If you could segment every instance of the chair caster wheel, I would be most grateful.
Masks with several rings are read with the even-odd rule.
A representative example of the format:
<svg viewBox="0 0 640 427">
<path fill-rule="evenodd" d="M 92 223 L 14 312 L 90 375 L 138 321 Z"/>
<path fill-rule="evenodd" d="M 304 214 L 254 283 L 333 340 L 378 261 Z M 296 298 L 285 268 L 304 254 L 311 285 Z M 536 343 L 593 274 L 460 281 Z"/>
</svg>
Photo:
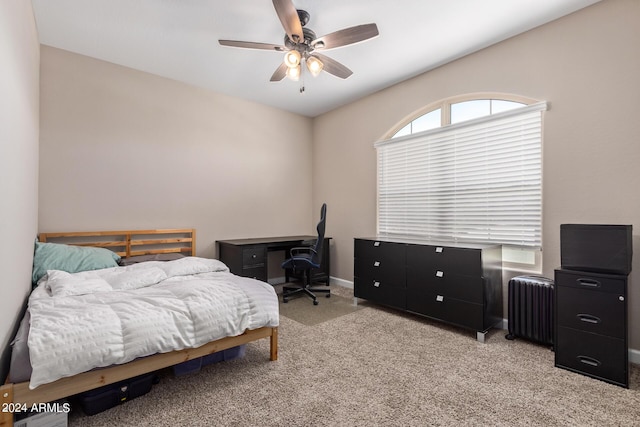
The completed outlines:
<svg viewBox="0 0 640 427">
<path fill-rule="evenodd" d="M 283 303 L 288 303 L 289 300 L 285 298 L 283 298 Z"/>
<path fill-rule="evenodd" d="M 326 296 L 326 298 L 330 298 L 331 296 L 331 294 L 327 293 Z"/>
<path fill-rule="evenodd" d="M 317 300 L 313 300 L 313 304 L 316 305 L 318 305 L 318 301 Z"/>
</svg>

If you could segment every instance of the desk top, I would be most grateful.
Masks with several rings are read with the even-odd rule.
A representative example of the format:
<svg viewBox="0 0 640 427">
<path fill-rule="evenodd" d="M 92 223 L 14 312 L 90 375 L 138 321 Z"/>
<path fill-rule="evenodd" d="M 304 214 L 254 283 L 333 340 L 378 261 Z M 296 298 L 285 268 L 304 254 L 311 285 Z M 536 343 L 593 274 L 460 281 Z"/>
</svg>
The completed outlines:
<svg viewBox="0 0 640 427">
<path fill-rule="evenodd" d="M 298 244 L 305 240 L 313 240 L 317 239 L 317 236 L 305 235 L 300 236 L 281 236 L 261 238 L 248 238 L 242 239 L 220 240 L 217 241 L 217 243 L 235 246 L 262 245 L 273 246 L 293 244 Z"/>
</svg>

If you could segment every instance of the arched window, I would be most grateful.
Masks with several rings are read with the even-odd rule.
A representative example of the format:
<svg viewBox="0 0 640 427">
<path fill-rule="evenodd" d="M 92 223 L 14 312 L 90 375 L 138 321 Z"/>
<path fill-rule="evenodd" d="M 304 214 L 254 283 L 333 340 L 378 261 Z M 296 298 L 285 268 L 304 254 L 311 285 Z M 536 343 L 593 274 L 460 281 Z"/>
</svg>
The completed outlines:
<svg viewBox="0 0 640 427">
<path fill-rule="evenodd" d="M 392 134 L 391 138 L 399 137 L 437 128 L 444 126 L 491 115 L 519 108 L 536 102 L 528 99 L 506 95 L 492 95 L 497 97 L 492 99 L 490 95 L 485 95 L 488 98 L 480 98 L 484 95 L 468 95 L 469 96 L 451 98 L 440 102 L 435 107 L 413 119 L 396 132 Z"/>
<path fill-rule="evenodd" d="M 546 108 L 546 103 L 518 97 L 494 96 L 483 94 L 452 98 L 434 104 L 423 110 L 407 122 L 401 123 L 389 132 L 390 138 L 375 144 L 378 154 L 378 231 L 380 235 L 417 237 L 444 242 L 466 242 L 491 243 L 533 248 L 541 248 L 541 169 L 542 113 Z"/>
<path fill-rule="evenodd" d="M 409 123 L 397 132 L 393 137 L 398 137 L 420 132 L 440 127 L 442 126 L 441 117 L 442 113 L 440 108 L 438 108 L 420 116 Z"/>
</svg>

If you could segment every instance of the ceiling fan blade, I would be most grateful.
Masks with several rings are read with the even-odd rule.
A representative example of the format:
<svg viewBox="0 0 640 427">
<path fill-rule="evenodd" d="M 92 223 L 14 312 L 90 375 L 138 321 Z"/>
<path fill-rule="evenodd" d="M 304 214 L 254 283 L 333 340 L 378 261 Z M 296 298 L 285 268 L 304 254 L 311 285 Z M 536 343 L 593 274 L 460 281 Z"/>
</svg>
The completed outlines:
<svg viewBox="0 0 640 427">
<path fill-rule="evenodd" d="M 273 4 L 277 14 L 290 40 L 296 43 L 302 42 L 304 38 L 301 22 L 296 9 L 291 0 L 273 0 Z"/>
<path fill-rule="evenodd" d="M 311 44 L 315 49 L 330 49 L 348 45 L 369 39 L 378 36 L 379 32 L 376 23 L 372 23 L 370 24 L 365 24 L 343 29 L 315 39 Z"/>
<path fill-rule="evenodd" d="M 220 45 L 232 47 L 244 48 L 266 50 L 272 50 L 280 52 L 287 50 L 284 46 L 265 43 L 251 42 L 231 40 L 218 40 Z"/>
<path fill-rule="evenodd" d="M 285 63 L 281 63 L 279 67 L 276 69 L 271 78 L 270 81 L 274 82 L 281 81 L 286 75 L 287 67 Z"/>
<path fill-rule="evenodd" d="M 353 73 L 351 70 L 339 62 L 328 57 L 317 53 L 312 54 L 319 58 L 322 62 L 324 66 L 323 70 L 335 76 L 340 78 L 345 79 L 352 75 Z"/>
</svg>

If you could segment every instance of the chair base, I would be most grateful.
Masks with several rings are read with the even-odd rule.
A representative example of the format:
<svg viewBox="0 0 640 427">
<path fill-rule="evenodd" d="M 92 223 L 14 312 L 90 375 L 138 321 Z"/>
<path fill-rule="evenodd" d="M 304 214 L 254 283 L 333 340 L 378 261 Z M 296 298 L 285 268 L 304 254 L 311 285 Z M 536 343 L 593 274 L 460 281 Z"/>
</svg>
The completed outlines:
<svg viewBox="0 0 640 427">
<path fill-rule="evenodd" d="M 303 294 L 306 295 L 312 299 L 314 305 L 318 305 L 317 297 L 316 297 L 315 293 L 326 293 L 325 297 L 329 298 L 331 296 L 330 289 L 326 288 L 311 288 L 308 284 L 301 283 L 300 286 L 284 286 L 282 295 L 283 303 L 287 303 L 291 296 Z"/>
</svg>

